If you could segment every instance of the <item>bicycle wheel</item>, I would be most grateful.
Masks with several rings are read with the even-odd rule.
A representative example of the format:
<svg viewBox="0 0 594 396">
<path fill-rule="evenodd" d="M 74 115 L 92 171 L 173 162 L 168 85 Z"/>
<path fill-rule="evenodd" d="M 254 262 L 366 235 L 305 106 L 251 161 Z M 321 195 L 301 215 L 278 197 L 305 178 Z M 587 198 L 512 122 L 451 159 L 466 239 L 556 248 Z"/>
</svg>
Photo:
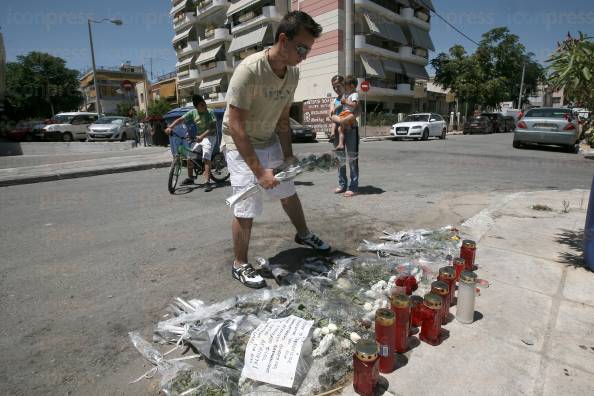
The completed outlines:
<svg viewBox="0 0 594 396">
<path fill-rule="evenodd" d="M 175 192 L 182 166 L 181 160 L 179 156 L 175 156 L 172 162 L 169 173 L 168 182 L 168 190 L 172 195 Z"/>
<path fill-rule="evenodd" d="M 217 182 L 222 182 L 228 179 L 230 176 L 224 154 L 219 152 L 214 155 L 211 162 L 211 177 Z"/>
</svg>

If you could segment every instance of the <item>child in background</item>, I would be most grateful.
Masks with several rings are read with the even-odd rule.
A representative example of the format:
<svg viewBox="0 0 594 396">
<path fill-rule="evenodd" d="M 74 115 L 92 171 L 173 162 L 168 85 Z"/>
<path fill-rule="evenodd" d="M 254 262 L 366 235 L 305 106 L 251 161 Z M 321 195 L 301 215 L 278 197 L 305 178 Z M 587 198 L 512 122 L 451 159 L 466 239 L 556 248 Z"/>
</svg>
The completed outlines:
<svg viewBox="0 0 594 396">
<path fill-rule="evenodd" d="M 340 99 L 340 103 L 335 108 L 335 112 L 342 121 L 339 123 L 334 123 L 331 135 L 332 137 L 336 137 L 336 132 L 338 129 L 338 136 L 339 140 L 335 150 L 344 150 L 344 134 L 356 121 L 356 113 L 358 105 L 358 94 L 356 90 L 358 83 L 357 79 L 351 75 L 345 76 L 345 86 L 346 92 Z"/>
</svg>

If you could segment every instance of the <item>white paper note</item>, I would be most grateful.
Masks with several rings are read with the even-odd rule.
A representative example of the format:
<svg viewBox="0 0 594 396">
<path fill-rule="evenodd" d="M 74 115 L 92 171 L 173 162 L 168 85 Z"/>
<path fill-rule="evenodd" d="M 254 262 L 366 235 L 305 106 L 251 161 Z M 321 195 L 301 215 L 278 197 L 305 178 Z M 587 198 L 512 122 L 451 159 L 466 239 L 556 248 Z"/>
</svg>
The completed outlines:
<svg viewBox="0 0 594 396">
<path fill-rule="evenodd" d="M 245 360 L 242 375 L 253 380 L 264 382 L 283 387 L 292 387 L 296 374 L 296 370 L 302 347 L 307 337 L 313 321 L 309 321 L 293 316 L 280 319 L 270 319 L 256 328 L 252 333 L 245 352 Z"/>
</svg>

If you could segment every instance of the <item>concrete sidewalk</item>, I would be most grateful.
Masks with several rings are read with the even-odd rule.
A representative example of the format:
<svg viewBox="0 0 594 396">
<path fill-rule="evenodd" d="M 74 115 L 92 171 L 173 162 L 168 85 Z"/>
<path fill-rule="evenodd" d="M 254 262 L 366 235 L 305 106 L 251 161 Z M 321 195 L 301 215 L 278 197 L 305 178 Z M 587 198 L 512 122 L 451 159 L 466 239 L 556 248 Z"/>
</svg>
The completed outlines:
<svg viewBox="0 0 594 396">
<path fill-rule="evenodd" d="M 11 161 L 20 162 L 17 166 L 0 169 L 0 186 L 6 186 L 32 183 L 113 173 L 133 171 L 170 166 L 172 157 L 169 147 L 144 149 L 139 147 L 132 152 L 128 151 L 119 153 L 115 152 L 106 158 L 104 153 L 93 158 L 92 152 L 75 158 L 90 158 L 71 161 L 57 156 L 56 162 L 45 163 L 41 165 L 21 166 L 27 159 L 22 157 L 9 157 L 17 159 Z M 32 163 L 40 158 L 31 158 Z"/>
<path fill-rule="evenodd" d="M 512 194 L 465 222 L 462 227 L 463 234 L 478 240 L 477 260 L 479 277 L 490 281 L 490 287 L 483 290 L 476 303 L 475 322 L 466 326 L 454 320 L 444 327 L 450 332 L 448 339 L 436 347 L 421 343 L 406 354 L 408 362 L 392 373 L 384 376 L 389 382 L 388 395 L 468 395 L 475 394 L 498 395 L 594 395 L 594 273 L 583 268 L 581 253 L 583 234 L 589 191 L 575 190 L 571 191 L 550 191 Z M 532 209 L 532 205 L 546 205 L 553 210 L 539 211 Z M 356 395 L 349 384 L 343 391 L 343 395 Z M 568 207 L 565 213 L 564 201 Z"/>
</svg>

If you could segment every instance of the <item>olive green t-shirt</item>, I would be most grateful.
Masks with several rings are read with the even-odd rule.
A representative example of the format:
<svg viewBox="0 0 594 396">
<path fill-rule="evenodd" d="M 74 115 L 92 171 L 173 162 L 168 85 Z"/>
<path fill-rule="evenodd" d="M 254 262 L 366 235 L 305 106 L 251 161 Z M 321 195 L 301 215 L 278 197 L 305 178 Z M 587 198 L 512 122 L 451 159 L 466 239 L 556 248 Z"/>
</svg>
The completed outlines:
<svg viewBox="0 0 594 396">
<path fill-rule="evenodd" d="M 299 78 L 299 71 L 297 67 L 288 66 L 283 79 L 279 78 L 273 71 L 267 59 L 266 50 L 251 55 L 244 59 L 235 70 L 228 87 L 226 96 L 227 110 L 224 115 L 222 128 L 224 144 L 228 150 L 236 150 L 235 145 L 229 131 L 229 106 L 231 105 L 249 112 L 245 125 L 245 130 L 254 148 L 265 148 L 278 141 L 276 130 L 277 123 L 284 108 L 292 103 Z"/>
<path fill-rule="evenodd" d="M 198 112 L 195 108 L 194 110 L 189 111 L 182 116 L 185 121 L 196 124 L 197 129 L 197 133 L 200 134 L 204 133 L 206 130 L 210 129 L 209 135 L 214 135 L 216 132 L 216 118 L 212 109 L 207 109 L 207 111 L 202 113 Z"/>
</svg>

